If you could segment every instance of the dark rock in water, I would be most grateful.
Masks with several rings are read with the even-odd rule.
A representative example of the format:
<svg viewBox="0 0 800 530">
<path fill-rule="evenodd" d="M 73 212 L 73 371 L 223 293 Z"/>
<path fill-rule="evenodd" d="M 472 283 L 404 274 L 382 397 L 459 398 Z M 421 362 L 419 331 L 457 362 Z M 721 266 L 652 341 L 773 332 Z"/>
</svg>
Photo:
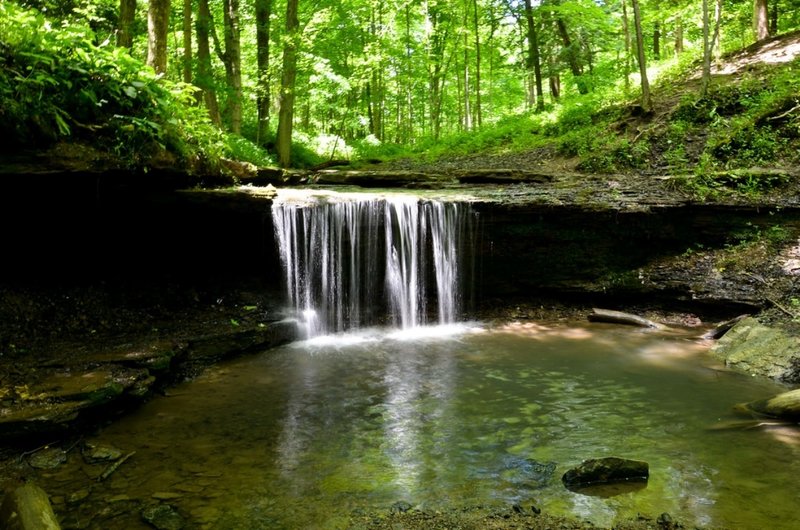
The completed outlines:
<svg viewBox="0 0 800 530">
<path fill-rule="evenodd" d="M 47 448 L 34 453 L 29 460 L 29 464 L 36 469 L 54 469 L 67 461 L 67 453 L 59 448 Z"/>
<path fill-rule="evenodd" d="M 181 530 L 185 525 L 185 521 L 175 508 L 168 504 L 155 504 L 144 508 L 141 513 L 142 519 L 149 524 L 159 530 Z"/>
<path fill-rule="evenodd" d="M 596 459 L 590 459 L 567 471 L 562 478 L 564 485 L 569 489 L 573 490 L 588 486 L 603 484 L 611 484 L 630 481 L 645 482 L 649 476 L 649 466 L 646 462 L 613 457 L 607 457 Z"/>
<path fill-rule="evenodd" d="M 90 464 L 101 463 L 105 463 L 115 461 L 122 457 L 122 451 L 114 447 L 105 445 L 98 445 L 87 443 L 82 452 L 85 462 Z"/>
<path fill-rule="evenodd" d="M 404 501 L 398 501 L 391 506 L 390 511 L 392 513 L 403 513 L 407 512 L 412 509 L 413 506 L 409 503 Z"/>
<path fill-rule="evenodd" d="M 539 515 L 541 514 L 541 508 L 540 508 L 535 505 L 531 505 L 531 510 L 534 514 Z"/>
<path fill-rule="evenodd" d="M 673 520 L 669 513 L 663 513 L 657 518 L 656 522 L 661 526 L 668 527 L 673 524 Z"/>
<path fill-rule="evenodd" d="M 512 507 L 513 510 L 517 513 L 522 513 L 523 511 L 523 509 L 521 505 L 517 504 L 513 504 Z"/>
<path fill-rule="evenodd" d="M 11 492 L 7 493 L 0 508 L 0 528 L 11 530 L 59 530 L 60 526 L 51 506 L 46 492 L 32 483 L 28 483 Z"/>
</svg>

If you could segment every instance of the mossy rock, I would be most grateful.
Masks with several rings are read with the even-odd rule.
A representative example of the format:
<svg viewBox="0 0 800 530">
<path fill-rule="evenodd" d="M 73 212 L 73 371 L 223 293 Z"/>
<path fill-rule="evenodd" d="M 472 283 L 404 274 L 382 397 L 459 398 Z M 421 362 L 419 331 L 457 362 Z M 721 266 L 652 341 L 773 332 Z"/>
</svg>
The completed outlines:
<svg viewBox="0 0 800 530">
<path fill-rule="evenodd" d="M 796 376 L 794 368 L 800 348 L 800 339 L 791 336 L 781 329 L 764 325 L 754 318 L 750 317 L 742 320 L 727 332 L 711 350 L 714 355 L 728 366 L 752 375 L 763 376 L 786 382 L 791 382 Z"/>
<path fill-rule="evenodd" d="M 788 392 L 781 393 L 770 398 L 737 405 L 734 407 L 737 411 L 745 413 L 751 413 L 776 418 L 794 421 L 800 420 L 800 389 L 796 389 Z"/>
</svg>

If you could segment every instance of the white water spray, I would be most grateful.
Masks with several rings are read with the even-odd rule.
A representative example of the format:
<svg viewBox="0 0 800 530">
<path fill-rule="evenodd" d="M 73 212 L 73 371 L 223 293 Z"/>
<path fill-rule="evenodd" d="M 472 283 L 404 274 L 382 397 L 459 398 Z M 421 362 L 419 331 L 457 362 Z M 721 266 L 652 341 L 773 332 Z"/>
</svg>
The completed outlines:
<svg viewBox="0 0 800 530">
<path fill-rule="evenodd" d="M 467 204 L 424 200 L 409 196 L 366 197 L 356 194 L 336 194 L 299 202 L 278 198 L 271 209 L 282 260 L 290 305 L 306 324 L 309 337 L 380 323 L 388 310 L 396 327 L 407 329 L 429 323 L 427 298 L 435 296 L 437 324 L 455 323 L 463 304 L 461 293 L 467 287 L 463 264 L 471 252 L 473 214 Z"/>
</svg>

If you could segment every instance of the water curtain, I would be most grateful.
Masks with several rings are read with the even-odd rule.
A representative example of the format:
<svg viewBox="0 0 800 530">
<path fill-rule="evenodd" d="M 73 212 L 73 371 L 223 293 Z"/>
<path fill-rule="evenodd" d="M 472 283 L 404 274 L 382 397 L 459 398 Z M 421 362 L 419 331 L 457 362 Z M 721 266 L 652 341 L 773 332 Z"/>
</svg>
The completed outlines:
<svg viewBox="0 0 800 530">
<path fill-rule="evenodd" d="M 296 201 L 277 199 L 272 208 L 273 222 L 281 256 L 290 307 L 304 320 L 309 337 L 382 323 L 390 316 L 396 327 L 407 328 L 433 323 L 448 324 L 458 320 L 464 301 L 463 293 L 470 283 L 471 266 L 467 262 L 473 239 L 473 213 L 468 204 L 425 200 L 410 196 L 360 197 L 356 194 L 316 197 L 312 200 Z M 435 308 L 436 320 L 428 318 Z"/>
</svg>

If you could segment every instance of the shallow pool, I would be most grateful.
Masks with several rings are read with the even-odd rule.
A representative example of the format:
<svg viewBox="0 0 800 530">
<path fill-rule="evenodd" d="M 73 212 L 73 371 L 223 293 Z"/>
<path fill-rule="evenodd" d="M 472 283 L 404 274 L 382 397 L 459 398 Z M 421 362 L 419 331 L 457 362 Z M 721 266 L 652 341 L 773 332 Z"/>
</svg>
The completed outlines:
<svg viewBox="0 0 800 530">
<path fill-rule="evenodd" d="M 446 333 L 386 334 L 377 331 L 287 346 L 209 369 L 201 378 L 176 387 L 91 438 L 91 442 L 109 444 L 136 454 L 104 482 L 93 481 L 102 468 L 84 463 L 76 453 L 65 466 L 43 477 L 43 487 L 56 496 L 56 510 L 69 525 L 94 528 L 148 528 L 138 515 L 144 505 L 159 501 L 173 505 L 191 528 L 345 528 L 353 511 L 387 510 L 398 501 L 433 510 L 453 507 L 534 504 L 550 514 L 570 515 L 608 526 L 621 517 L 667 512 L 685 523 L 742 529 L 793 528 L 800 492 L 800 431 L 787 426 L 731 427 L 732 405 L 784 391 L 782 387 L 727 371 L 709 358 L 707 345 L 685 333 L 653 332 L 615 326 L 526 323 L 492 328 L 458 327 Z M 651 475 L 646 487 L 608 496 L 586 495 L 565 490 L 559 477 L 584 459 L 612 455 L 648 461 Z"/>
</svg>

